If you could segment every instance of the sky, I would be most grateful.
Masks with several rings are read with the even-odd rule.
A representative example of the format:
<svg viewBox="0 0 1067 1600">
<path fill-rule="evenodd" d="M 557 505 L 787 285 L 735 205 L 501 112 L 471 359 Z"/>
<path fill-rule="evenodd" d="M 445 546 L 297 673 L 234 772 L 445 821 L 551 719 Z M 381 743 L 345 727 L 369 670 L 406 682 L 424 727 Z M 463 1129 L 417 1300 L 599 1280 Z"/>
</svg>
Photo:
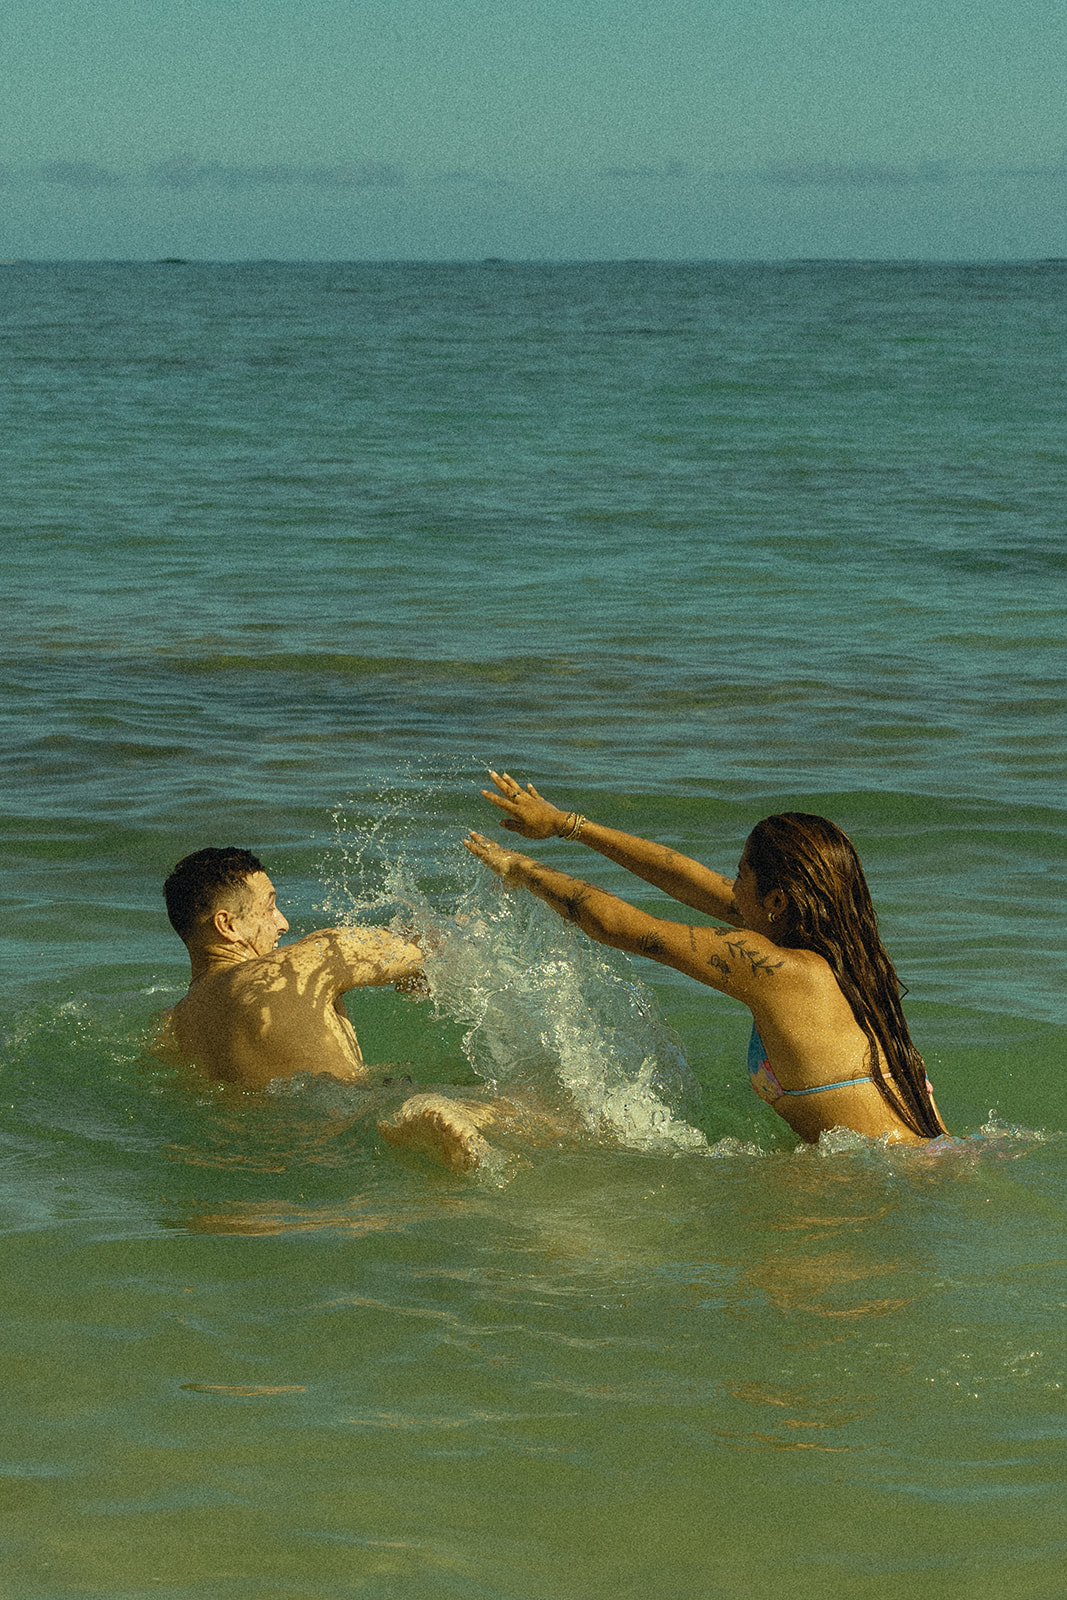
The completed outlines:
<svg viewBox="0 0 1067 1600">
<path fill-rule="evenodd" d="M 1002 260 L 1067 255 L 1067 9 L 1062 0 L 0 0 L 0 259 L 562 259 L 774 259 L 818 257 Z"/>
</svg>

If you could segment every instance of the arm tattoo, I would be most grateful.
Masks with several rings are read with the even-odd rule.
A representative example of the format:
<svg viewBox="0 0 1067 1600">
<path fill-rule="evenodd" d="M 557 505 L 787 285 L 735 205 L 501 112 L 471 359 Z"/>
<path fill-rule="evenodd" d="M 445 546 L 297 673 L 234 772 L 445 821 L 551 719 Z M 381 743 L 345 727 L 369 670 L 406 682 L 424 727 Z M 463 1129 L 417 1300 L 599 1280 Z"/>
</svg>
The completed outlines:
<svg viewBox="0 0 1067 1600">
<path fill-rule="evenodd" d="M 706 964 L 728 976 L 732 970 L 730 963 L 716 951 L 706 956 Z M 687 929 L 691 951 L 695 956 L 699 954 L 696 936 L 696 929 L 690 925 Z"/>
<path fill-rule="evenodd" d="M 784 965 L 784 960 L 774 962 L 767 956 L 761 956 L 751 949 L 741 939 L 725 940 L 726 947 L 735 958 L 747 960 L 753 975 L 769 975 Z"/>
<path fill-rule="evenodd" d="M 654 957 L 665 954 L 666 946 L 663 941 L 653 930 L 649 930 L 641 938 L 638 943 L 639 950 L 646 956 Z"/>
<path fill-rule="evenodd" d="M 540 892 L 566 919 L 578 924 L 580 923 L 581 909 L 590 892 L 587 886 L 579 885 L 570 893 L 561 892 L 542 884 Z"/>
</svg>

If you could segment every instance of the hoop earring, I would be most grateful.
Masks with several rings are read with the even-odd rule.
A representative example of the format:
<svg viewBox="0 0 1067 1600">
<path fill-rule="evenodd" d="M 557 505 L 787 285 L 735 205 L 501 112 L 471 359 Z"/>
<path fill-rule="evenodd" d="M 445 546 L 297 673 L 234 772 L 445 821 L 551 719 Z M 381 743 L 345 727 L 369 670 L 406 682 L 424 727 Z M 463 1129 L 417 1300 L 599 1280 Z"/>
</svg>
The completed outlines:
<svg viewBox="0 0 1067 1600">
<path fill-rule="evenodd" d="M 768 922 L 772 924 L 776 921 L 774 912 L 768 912 Z"/>
</svg>

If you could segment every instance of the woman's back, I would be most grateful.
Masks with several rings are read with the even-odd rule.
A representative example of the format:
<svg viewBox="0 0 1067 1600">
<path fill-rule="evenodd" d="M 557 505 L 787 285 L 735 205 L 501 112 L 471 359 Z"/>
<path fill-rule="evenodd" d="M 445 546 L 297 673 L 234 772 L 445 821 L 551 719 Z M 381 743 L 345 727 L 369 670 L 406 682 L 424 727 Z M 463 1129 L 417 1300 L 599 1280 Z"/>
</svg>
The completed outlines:
<svg viewBox="0 0 1067 1600">
<path fill-rule="evenodd" d="M 886 1101 L 871 1073 L 871 1044 L 859 1024 L 826 959 L 810 951 L 789 950 L 775 973 L 775 981 L 749 999 L 754 1022 L 748 1062 L 754 1091 L 777 1111 L 799 1136 L 811 1142 L 833 1126 L 846 1126 L 866 1136 L 888 1135 L 895 1140 L 923 1142 Z"/>
</svg>

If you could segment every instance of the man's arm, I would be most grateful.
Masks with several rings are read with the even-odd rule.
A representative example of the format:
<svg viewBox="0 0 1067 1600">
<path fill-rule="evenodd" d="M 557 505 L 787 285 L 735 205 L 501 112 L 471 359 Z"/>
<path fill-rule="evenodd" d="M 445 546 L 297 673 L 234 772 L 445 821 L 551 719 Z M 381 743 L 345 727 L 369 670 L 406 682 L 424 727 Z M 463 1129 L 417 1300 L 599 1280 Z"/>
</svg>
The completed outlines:
<svg viewBox="0 0 1067 1600">
<path fill-rule="evenodd" d="M 409 984 L 421 975 L 424 953 L 416 941 L 393 934 L 389 929 L 353 927 L 317 930 L 292 945 L 278 950 L 274 958 L 300 981 L 327 981 L 336 995 L 357 987 Z"/>
<path fill-rule="evenodd" d="M 733 881 L 668 847 L 581 818 L 580 832 L 573 837 L 683 904 L 736 925 L 741 925 L 732 893 Z M 524 790 L 507 774 L 490 773 L 499 793 L 483 789 L 482 794 L 506 814 L 503 827 L 530 840 L 565 836 L 578 820 L 574 813 L 566 814 L 538 793 L 531 783 Z"/>
</svg>

